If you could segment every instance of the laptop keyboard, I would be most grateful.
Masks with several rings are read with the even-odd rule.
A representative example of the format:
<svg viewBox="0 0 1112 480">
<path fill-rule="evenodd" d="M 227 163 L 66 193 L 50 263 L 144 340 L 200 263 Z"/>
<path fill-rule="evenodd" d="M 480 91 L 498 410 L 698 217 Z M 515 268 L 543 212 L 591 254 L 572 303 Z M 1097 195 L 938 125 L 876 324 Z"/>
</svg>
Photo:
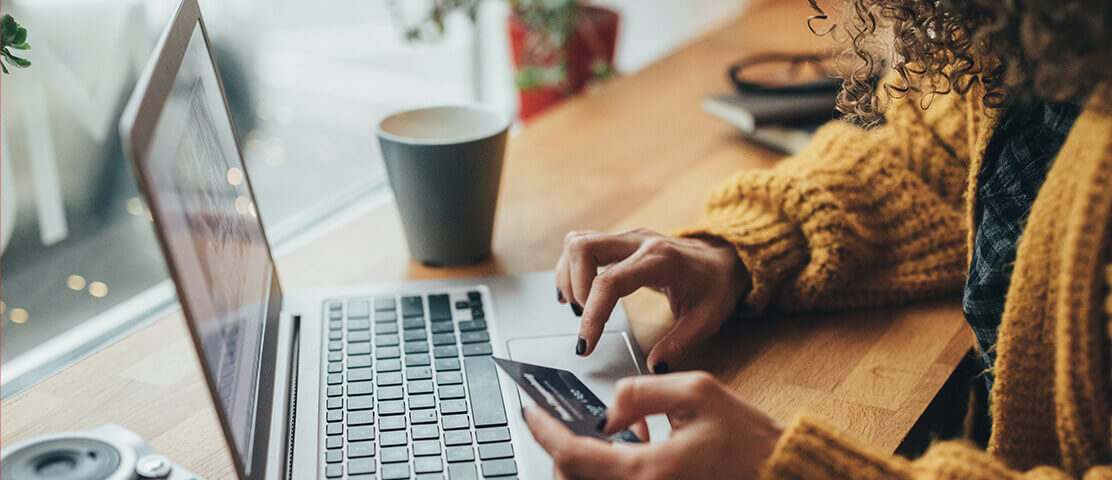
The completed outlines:
<svg viewBox="0 0 1112 480">
<path fill-rule="evenodd" d="M 476 290 L 326 302 L 327 345 L 324 445 L 324 472 L 327 479 L 443 479 L 514 478 L 518 473 L 490 341 L 481 292 Z"/>
</svg>

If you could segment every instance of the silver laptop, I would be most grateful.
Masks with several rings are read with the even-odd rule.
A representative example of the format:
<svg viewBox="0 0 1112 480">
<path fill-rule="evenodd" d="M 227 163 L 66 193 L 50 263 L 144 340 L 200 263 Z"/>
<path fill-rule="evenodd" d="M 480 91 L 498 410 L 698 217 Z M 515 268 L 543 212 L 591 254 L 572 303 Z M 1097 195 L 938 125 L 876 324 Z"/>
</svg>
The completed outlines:
<svg viewBox="0 0 1112 480">
<path fill-rule="evenodd" d="M 573 371 L 606 402 L 613 400 L 613 384 L 621 377 L 643 373 L 644 357 L 629 334 L 627 320 L 620 308 L 613 314 L 596 352 L 587 360 L 573 355 L 579 323 L 567 307 L 554 301 L 552 272 L 496 278 L 398 283 L 283 293 L 255 202 L 248 174 L 196 0 L 184 0 L 163 36 L 124 113 L 120 128 L 149 207 L 239 478 L 244 479 L 551 478 L 550 458 L 535 444 L 521 417 L 522 395 L 491 361 L 492 354 Z M 654 421 L 652 431 L 667 433 L 667 426 Z"/>
</svg>

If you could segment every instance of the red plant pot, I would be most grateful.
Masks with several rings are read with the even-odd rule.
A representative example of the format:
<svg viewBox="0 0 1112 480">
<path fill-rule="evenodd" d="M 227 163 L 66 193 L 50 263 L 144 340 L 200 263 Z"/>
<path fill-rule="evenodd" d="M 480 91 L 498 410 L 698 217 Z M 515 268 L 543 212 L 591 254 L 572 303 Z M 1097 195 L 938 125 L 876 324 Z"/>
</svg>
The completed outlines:
<svg viewBox="0 0 1112 480">
<path fill-rule="evenodd" d="M 536 34 L 531 31 L 517 15 L 511 14 L 508 19 L 508 25 L 515 67 L 519 69 L 525 65 L 531 64 L 541 67 L 557 66 L 561 56 L 566 60 L 567 75 L 563 82 L 556 85 L 519 89 L 520 115 L 524 121 L 583 89 L 592 80 L 592 66 L 598 59 L 613 64 L 616 46 L 619 18 L 618 12 L 605 8 L 594 6 L 584 6 L 574 33 L 560 50 L 561 55 L 551 55 L 547 58 L 529 58 L 530 54 L 527 46 Z"/>
</svg>

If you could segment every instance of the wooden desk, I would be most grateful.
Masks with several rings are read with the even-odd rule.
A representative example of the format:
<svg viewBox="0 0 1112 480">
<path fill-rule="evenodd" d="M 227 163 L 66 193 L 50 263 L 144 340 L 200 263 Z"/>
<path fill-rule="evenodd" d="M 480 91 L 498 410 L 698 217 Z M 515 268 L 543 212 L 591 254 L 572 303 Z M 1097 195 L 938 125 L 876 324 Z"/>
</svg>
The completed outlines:
<svg viewBox="0 0 1112 480">
<path fill-rule="evenodd" d="M 737 169 L 770 167 L 779 157 L 740 140 L 732 128 L 700 112 L 700 102 L 706 94 L 727 90 L 724 67 L 743 54 L 768 49 L 814 49 L 818 43 L 805 28 L 806 2 L 757 3 L 743 16 L 639 73 L 611 81 L 592 94 L 570 101 L 526 127 L 511 143 L 505 170 L 492 260 L 479 266 L 448 270 L 427 268 L 409 263 L 394 205 L 385 205 L 278 260 L 286 289 L 416 278 L 431 278 L 520 273 L 553 268 L 565 232 L 572 229 L 620 230 L 638 226 L 667 231 L 697 219 L 706 190 Z M 812 318 L 776 319 L 729 327 L 710 343 L 696 365 L 711 370 L 752 403 L 783 420 L 802 408 L 819 413 L 856 435 L 890 451 L 896 447 L 972 343 L 956 300 L 908 307 Z M 180 314 L 157 322 L 2 404 L 1 432 L 4 445 L 35 435 L 64 430 L 85 429 L 107 422 L 118 423 L 143 435 L 161 452 L 208 478 L 230 478 L 231 464 Z M 660 297 L 640 292 L 626 301 L 639 343 L 650 346 L 669 326 L 672 319 Z M 336 255 L 332 252 L 359 252 L 355 255 Z"/>
</svg>

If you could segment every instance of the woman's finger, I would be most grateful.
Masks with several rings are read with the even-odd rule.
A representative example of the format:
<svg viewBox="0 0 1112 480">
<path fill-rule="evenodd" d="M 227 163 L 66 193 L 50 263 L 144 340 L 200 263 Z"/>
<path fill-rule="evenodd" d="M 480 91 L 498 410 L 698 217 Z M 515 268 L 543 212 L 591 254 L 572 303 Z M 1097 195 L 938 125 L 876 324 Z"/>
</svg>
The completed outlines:
<svg viewBox="0 0 1112 480">
<path fill-rule="evenodd" d="M 718 311 L 715 304 L 702 304 L 694 306 L 690 311 L 681 311 L 673 328 L 650 350 L 646 359 L 647 367 L 654 373 L 659 374 L 668 373 L 672 366 L 677 365 L 698 346 L 716 333 L 722 323 L 711 317 L 724 317 L 727 313 Z"/>
<path fill-rule="evenodd" d="M 573 433 L 563 424 L 535 405 L 530 405 L 524 409 L 525 420 L 536 441 L 552 457 L 555 467 L 568 477 L 590 479 L 611 479 L 624 478 L 628 474 L 627 459 L 628 451 L 620 451 L 609 443 L 592 437 L 578 436 Z"/>
<path fill-rule="evenodd" d="M 644 254 L 644 249 L 640 249 L 632 255 L 609 268 L 595 278 L 592 288 L 592 294 L 584 307 L 579 336 L 585 343 L 584 351 L 578 353 L 584 356 L 589 355 L 595 348 L 607 321 L 620 298 L 629 295 L 641 287 L 655 285 L 667 280 L 670 275 L 668 259 L 654 255 Z"/>
<path fill-rule="evenodd" d="M 609 435 L 626 428 L 650 415 L 661 413 L 682 416 L 691 415 L 698 406 L 703 405 L 712 399 L 707 397 L 720 388 L 715 378 L 704 372 L 687 372 L 665 375 L 627 377 L 618 382 L 615 400 L 607 410 L 607 420 L 602 433 Z"/>
<path fill-rule="evenodd" d="M 621 261 L 636 251 L 642 240 L 628 233 L 620 233 L 616 234 L 592 232 L 577 236 L 569 240 L 566 246 L 566 254 L 572 288 L 576 294 L 573 300 L 580 306 L 586 305 L 599 267 Z"/>
<path fill-rule="evenodd" d="M 557 292 L 557 301 L 561 303 L 567 303 L 571 297 L 571 285 L 567 260 L 566 250 L 561 256 L 558 261 L 555 268 L 555 277 Z"/>
</svg>

